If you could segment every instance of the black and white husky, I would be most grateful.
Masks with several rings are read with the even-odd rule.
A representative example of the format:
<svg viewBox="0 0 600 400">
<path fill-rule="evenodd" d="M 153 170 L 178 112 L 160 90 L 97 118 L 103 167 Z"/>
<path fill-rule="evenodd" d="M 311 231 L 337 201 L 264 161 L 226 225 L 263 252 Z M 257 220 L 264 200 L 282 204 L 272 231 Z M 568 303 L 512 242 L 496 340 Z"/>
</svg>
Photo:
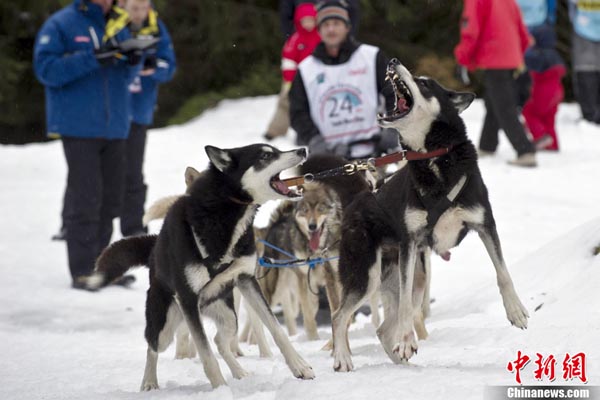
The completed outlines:
<svg viewBox="0 0 600 400">
<path fill-rule="evenodd" d="M 232 290 L 237 287 L 273 336 L 294 376 L 306 379 L 314 378 L 314 372 L 294 349 L 264 300 L 254 275 L 256 263 L 256 251 L 252 224 L 259 205 L 271 199 L 287 199 L 299 197 L 298 193 L 287 188 L 279 178 L 279 172 L 296 166 L 305 161 L 307 154 L 305 148 L 283 152 L 269 145 L 256 144 L 244 147 L 225 150 L 210 146 L 205 148 L 210 160 L 209 168 L 197 178 L 186 194 L 176 201 L 168 212 L 159 235 L 125 239 L 114 244 L 105 250 L 97 261 L 95 274 L 91 277 L 89 287 L 95 288 L 105 285 L 135 265 L 148 265 L 150 272 L 150 287 L 147 293 L 145 335 L 148 345 L 146 365 L 141 390 L 158 389 L 157 370 L 158 353 L 168 348 L 179 325 L 185 321 L 198 351 L 205 372 L 213 387 L 224 385 L 225 381 L 207 339 L 200 315 L 213 319 L 217 328 L 215 341 L 219 351 L 235 379 L 248 375 L 232 354 L 231 344 L 237 333 L 237 317 L 235 311 Z"/>
<path fill-rule="evenodd" d="M 517 327 L 526 329 L 528 314 L 517 295 L 504 261 L 487 191 L 478 168 L 476 149 L 467 137 L 465 125 L 459 115 L 475 99 L 472 93 L 458 93 L 444 88 L 432 79 L 415 77 L 395 59 L 388 64 L 387 76 L 393 98 L 392 107 L 379 117 L 379 124 L 386 128 L 396 128 L 404 149 L 424 153 L 444 148 L 450 149 L 446 154 L 425 160 L 411 161 L 384 184 L 376 194 L 362 193 L 344 210 L 339 266 L 340 280 L 343 288 L 341 305 L 333 317 L 334 369 L 338 371 L 348 371 L 353 369 L 347 331 L 348 324 L 355 310 L 381 285 L 385 319 L 376 332 L 388 356 L 396 363 L 407 360 L 418 351 L 413 327 L 413 313 L 421 306 L 413 302 L 413 290 L 413 281 L 423 254 L 428 248 L 445 258 L 449 258 L 449 249 L 459 244 L 469 230 L 475 230 L 482 240 L 496 270 L 497 281 L 509 322 Z M 391 260 L 382 256 L 382 250 L 397 245 L 397 256 Z"/>
</svg>

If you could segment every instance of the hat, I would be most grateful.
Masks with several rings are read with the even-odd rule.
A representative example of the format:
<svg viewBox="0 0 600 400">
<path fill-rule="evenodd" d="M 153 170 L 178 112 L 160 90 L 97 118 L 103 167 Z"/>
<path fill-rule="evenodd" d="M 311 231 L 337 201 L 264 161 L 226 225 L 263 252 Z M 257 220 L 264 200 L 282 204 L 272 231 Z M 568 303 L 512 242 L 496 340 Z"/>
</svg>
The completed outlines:
<svg viewBox="0 0 600 400">
<path fill-rule="evenodd" d="M 350 23 L 348 8 L 346 1 L 342 0 L 326 0 L 317 4 L 317 25 L 319 26 L 325 21 L 329 19 L 339 19 L 345 22 L 349 27 Z"/>
</svg>

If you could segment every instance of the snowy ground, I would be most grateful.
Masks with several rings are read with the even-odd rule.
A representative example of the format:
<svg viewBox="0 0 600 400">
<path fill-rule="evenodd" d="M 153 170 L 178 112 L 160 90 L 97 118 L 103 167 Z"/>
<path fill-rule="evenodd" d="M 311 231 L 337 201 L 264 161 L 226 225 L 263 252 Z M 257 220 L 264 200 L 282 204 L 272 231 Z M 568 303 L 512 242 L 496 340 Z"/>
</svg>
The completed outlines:
<svg viewBox="0 0 600 400">
<path fill-rule="evenodd" d="M 557 378 L 553 384 L 577 384 L 580 380 L 566 381 L 562 378 L 562 361 L 566 354 L 586 353 L 588 385 L 600 383 L 600 295 L 600 257 L 591 256 L 591 247 L 600 244 L 600 188 L 600 129 L 576 120 L 580 114 L 574 105 L 563 105 L 557 120 L 562 147 L 560 154 L 539 154 L 539 169 L 517 169 L 504 163 L 515 155 L 503 137 L 497 156 L 479 162 L 490 194 L 507 262 L 518 292 L 531 315 L 529 330 L 520 331 L 508 324 L 496 285 L 493 267 L 476 235 L 469 235 L 447 263 L 436 257 L 433 264 L 432 315 L 427 324 L 430 334 L 408 366 L 394 365 L 385 355 L 366 316 L 359 316 L 350 334 L 355 373 L 333 373 L 330 355 L 319 350 L 331 333 L 324 327 L 320 328 L 321 342 L 308 342 L 302 333 L 292 338 L 294 345 L 313 367 L 317 377 L 312 382 L 294 379 L 277 351 L 272 359 L 260 359 L 255 346 L 241 345 L 247 356 L 239 360 L 252 376 L 236 382 L 220 358 L 221 368 L 230 386 L 212 390 L 198 360 L 175 360 L 173 347 L 161 355 L 158 372 L 161 391 L 138 393 L 145 361 L 144 312 L 147 271 L 136 271 L 138 280 L 131 290 L 112 287 L 95 294 L 70 289 L 65 244 L 48 240 L 58 227 L 66 170 L 60 143 L 0 147 L 1 221 L 0 250 L 0 399 L 186 399 L 191 398 L 220 399 L 367 399 L 481 399 L 486 385 L 514 385 L 516 377 L 505 369 L 519 350 L 533 359 L 522 372 L 523 384 L 549 384 L 534 379 L 536 353 L 557 358 Z M 275 105 L 275 96 L 257 98 L 227 101 L 188 124 L 150 132 L 145 168 L 150 202 L 162 196 L 184 192 L 184 167 L 204 168 L 207 160 L 202 146 L 209 144 L 230 148 L 258 141 Z M 483 117 L 483 103 L 477 102 L 463 114 L 471 136 L 477 140 Z M 290 137 L 275 141 L 282 148 L 293 147 Z M 263 225 L 270 207 L 265 207 L 256 222 Z"/>
</svg>

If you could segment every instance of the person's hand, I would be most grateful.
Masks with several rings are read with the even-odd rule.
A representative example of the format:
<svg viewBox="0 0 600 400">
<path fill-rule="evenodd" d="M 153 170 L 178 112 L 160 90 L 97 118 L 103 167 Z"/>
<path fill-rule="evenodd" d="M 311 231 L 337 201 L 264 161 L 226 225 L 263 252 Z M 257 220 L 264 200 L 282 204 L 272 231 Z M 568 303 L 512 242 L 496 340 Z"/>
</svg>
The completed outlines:
<svg viewBox="0 0 600 400">
<path fill-rule="evenodd" d="M 141 76 L 150 76 L 152 75 L 157 71 L 153 68 L 149 69 L 144 69 L 138 74 Z"/>
<path fill-rule="evenodd" d="M 455 76 L 462 84 L 466 86 L 470 85 L 471 82 L 469 76 L 467 68 L 465 66 L 458 64 L 455 69 Z"/>
<path fill-rule="evenodd" d="M 324 137 L 320 135 L 316 135 L 310 139 L 308 146 L 309 152 L 309 154 L 319 154 L 328 153 L 327 144 L 325 141 Z"/>
<path fill-rule="evenodd" d="M 107 43 L 102 45 L 99 49 L 94 50 L 94 54 L 98 62 L 102 66 L 107 66 L 114 65 L 117 61 L 116 55 L 118 51 L 115 47 Z"/>
</svg>

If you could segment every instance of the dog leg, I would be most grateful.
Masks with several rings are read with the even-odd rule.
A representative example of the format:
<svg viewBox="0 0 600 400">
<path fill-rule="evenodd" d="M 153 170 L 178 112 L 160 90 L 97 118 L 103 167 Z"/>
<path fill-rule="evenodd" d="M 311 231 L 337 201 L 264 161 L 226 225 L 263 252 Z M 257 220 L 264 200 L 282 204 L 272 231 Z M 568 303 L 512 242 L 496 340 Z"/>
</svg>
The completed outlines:
<svg viewBox="0 0 600 400">
<path fill-rule="evenodd" d="M 325 265 L 326 292 L 328 300 L 330 312 L 331 317 L 340 306 L 340 293 L 341 291 L 338 283 L 339 280 L 332 265 L 328 261 Z M 333 351 L 333 335 L 328 341 L 321 349 L 323 351 Z"/>
<path fill-rule="evenodd" d="M 232 351 L 232 343 L 236 337 L 237 331 L 237 318 L 234 307 L 233 295 L 229 294 L 230 297 L 223 300 L 218 300 L 213 302 L 209 305 L 200 309 L 202 313 L 210 318 L 215 322 L 217 329 L 217 333 L 214 338 L 216 344 L 219 352 L 228 366 L 234 378 L 240 379 L 249 375 L 238 362 L 235 357 Z"/>
<path fill-rule="evenodd" d="M 190 338 L 189 330 L 186 323 L 182 322 L 177 330 L 176 335 L 176 350 L 175 359 L 195 358 L 196 354 L 196 350 L 195 346 L 193 342 Z"/>
<path fill-rule="evenodd" d="M 150 344 L 147 349 L 147 355 L 145 369 L 140 391 L 148 391 L 152 390 L 159 389 L 158 381 L 157 376 L 157 371 L 158 353 L 152 349 Z"/>
<path fill-rule="evenodd" d="M 146 364 L 140 390 L 147 391 L 159 388 L 157 377 L 157 369 L 158 353 L 164 351 L 173 341 L 174 332 L 182 321 L 181 313 L 177 304 L 174 300 L 171 294 L 159 288 L 151 287 L 148 291 L 146 306 L 146 325 L 145 336 L 148 344 Z"/>
<path fill-rule="evenodd" d="M 279 287 L 275 289 L 276 296 L 272 297 L 279 299 L 282 306 L 286 328 L 289 336 L 293 336 L 297 334 L 297 326 L 296 319 L 299 313 L 299 302 L 297 298 L 299 285 L 298 282 L 299 279 L 296 273 L 291 271 L 284 270 L 279 272 Z"/>
<path fill-rule="evenodd" d="M 254 276 L 245 274 L 239 276 L 238 286 L 244 297 L 248 303 L 255 311 L 272 335 L 277 345 L 281 351 L 288 365 L 294 376 L 304 379 L 313 379 L 315 375 L 312 369 L 296 351 L 292 346 L 287 336 L 279 325 L 275 317 L 269 308 L 260 290 L 260 288 Z"/>
<path fill-rule="evenodd" d="M 431 300 L 430 295 L 431 273 L 431 249 L 427 246 L 423 252 L 424 260 L 424 268 L 426 280 L 425 281 L 425 287 L 423 295 L 422 308 L 422 313 L 424 320 L 430 316 L 430 304 Z"/>
<path fill-rule="evenodd" d="M 233 291 L 234 308 L 236 317 L 236 326 L 238 323 L 238 319 L 241 299 L 241 295 L 238 289 L 234 288 Z M 240 347 L 237 335 L 236 334 L 231 343 L 231 350 L 233 354 L 237 357 L 243 357 L 244 355 Z"/>
<path fill-rule="evenodd" d="M 264 332 L 263 325 L 259 317 L 254 310 L 250 306 L 246 301 L 246 306 L 249 322 L 251 327 L 249 335 L 249 342 L 255 340 L 259 348 L 259 353 L 261 358 L 271 358 L 273 355 L 268 344 L 266 337 Z"/>
<path fill-rule="evenodd" d="M 382 265 L 381 295 L 384 312 L 384 318 L 383 323 L 377 328 L 377 335 L 384 349 L 390 358 L 395 363 L 399 363 L 402 361 L 398 354 L 393 352 L 393 349 L 398 337 L 398 317 L 400 294 L 400 283 L 398 257 L 398 252 L 394 250 L 392 255 L 389 250 L 384 250 Z"/>
<path fill-rule="evenodd" d="M 227 384 L 221 372 L 217 361 L 214 355 L 200 319 L 199 306 L 195 299 L 188 298 L 187 301 L 180 301 L 180 305 L 189 329 L 195 344 L 206 375 L 210 382 L 213 388 Z"/>
<path fill-rule="evenodd" d="M 378 328 L 381 322 L 380 320 L 379 311 L 379 307 L 380 295 L 378 291 L 374 291 L 374 292 L 370 297 L 369 302 L 370 300 L 371 320 L 372 323 L 375 328 Z"/>
<path fill-rule="evenodd" d="M 300 304 L 303 316 L 304 326 L 308 340 L 319 340 L 316 321 L 316 314 L 318 310 L 318 296 L 316 296 L 310 292 L 309 283 L 306 279 L 298 278 Z"/>
<path fill-rule="evenodd" d="M 493 224 L 491 228 L 487 228 L 481 225 L 478 230 L 479 235 L 484 244 L 496 270 L 497 282 L 503 301 L 508 320 L 515 326 L 522 329 L 527 329 L 527 319 L 529 315 L 526 309 L 522 304 L 514 288 L 513 282 L 507 269 L 503 257 L 500 242 L 495 226 Z"/>
<path fill-rule="evenodd" d="M 426 284 L 427 286 L 425 251 L 419 251 L 416 260 L 415 274 L 414 278 L 412 302 L 413 306 L 413 318 L 415 331 L 419 340 L 423 340 L 428 337 L 428 333 L 424 323 L 423 306 Z"/>
<path fill-rule="evenodd" d="M 400 258 L 400 296 L 398 316 L 398 324 L 399 340 L 391 351 L 396 354 L 404 361 L 410 359 L 417 351 L 418 347 L 414 332 L 413 309 L 412 303 L 414 274 L 417 254 L 416 243 L 412 242 L 401 245 Z"/>
</svg>

